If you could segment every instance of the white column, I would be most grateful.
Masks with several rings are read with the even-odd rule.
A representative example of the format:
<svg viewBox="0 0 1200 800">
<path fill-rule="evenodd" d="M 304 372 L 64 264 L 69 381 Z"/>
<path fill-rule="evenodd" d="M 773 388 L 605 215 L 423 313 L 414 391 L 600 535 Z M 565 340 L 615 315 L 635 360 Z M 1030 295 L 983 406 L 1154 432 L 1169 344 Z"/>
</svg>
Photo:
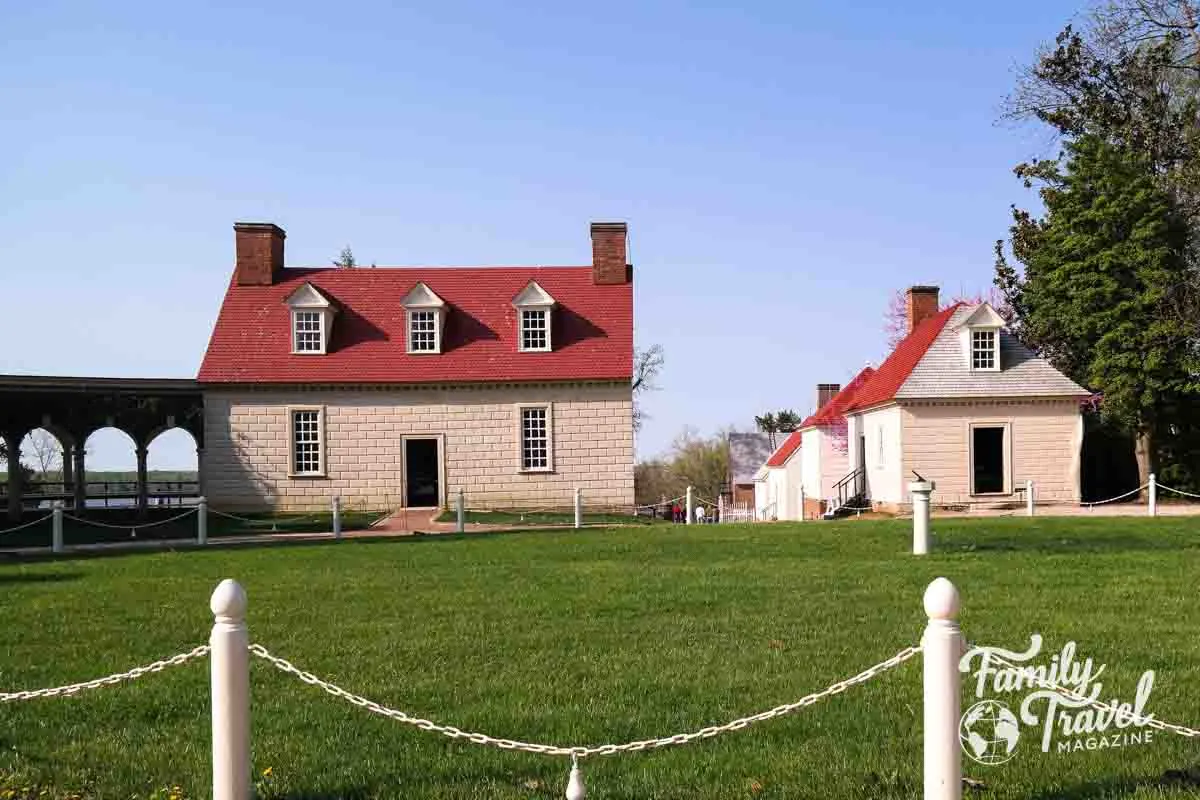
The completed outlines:
<svg viewBox="0 0 1200 800">
<path fill-rule="evenodd" d="M 725 521 L 724 493 L 718 495 L 717 518 L 717 522 L 723 524 Z"/>
<path fill-rule="evenodd" d="M 460 487 L 457 494 L 456 503 L 456 521 L 457 519 L 456 529 L 458 533 L 465 533 L 465 503 L 464 490 Z"/>
<path fill-rule="evenodd" d="M 923 637 L 924 728 L 924 800 L 961 800 L 961 748 L 958 735 L 961 714 L 959 661 L 962 653 L 962 636 L 957 620 L 960 603 L 958 591 L 949 580 L 940 576 L 930 584 L 924 595 L 924 608 L 928 617 L 928 624 Z"/>
<path fill-rule="evenodd" d="M 55 500 L 52 505 L 52 553 L 62 553 L 64 548 L 63 531 L 63 502 Z"/>
<path fill-rule="evenodd" d="M 580 488 L 576 488 L 574 494 L 574 527 L 577 529 L 581 528 L 582 524 L 582 512 L 583 506 L 582 495 L 582 491 Z"/>
<path fill-rule="evenodd" d="M 246 592 L 235 580 L 225 579 L 216 588 L 210 602 L 215 621 L 210 640 L 212 706 L 213 800 L 249 800 L 251 795 L 250 742 L 249 640 L 245 619 L 247 604 Z"/>
<path fill-rule="evenodd" d="M 929 546 L 930 509 L 930 496 L 936 484 L 932 481 L 913 481 L 909 485 L 913 509 L 913 554 L 927 554 Z"/>
<path fill-rule="evenodd" d="M 341 518 L 340 497 L 336 495 L 332 497 L 332 528 L 336 539 L 341 539 Z"/>
<path fill-rule="evenodd" d="M 1148 499 L 1148 515 L 1152 517 L 1156 516 L 1157 512 L 1157 485 L 1155 473 L 1150 473 L 1148 486 L 1149 490 Z"/>
<path fill-rule="evenodd" d="M 1035 509 L 1034 482 L 1031 480 L 1026 480 L 1026 487 L 1027 516 L 1032 517 L 1035 515 Z"/>
<path fill-rule="evenodd" d="M 694 503 L 693 488 L 689 485 L 686 490 L 686 524 L 692 524 L 694 515 Z"/>
<path fill-rule="evenodd" d="M 202 546 L 207 544 L 208 533 L 207 532 L 207 502 L 205 497 L 201 496 L 198 500 L 197 507 L 197 543 Z"/>
</svg>

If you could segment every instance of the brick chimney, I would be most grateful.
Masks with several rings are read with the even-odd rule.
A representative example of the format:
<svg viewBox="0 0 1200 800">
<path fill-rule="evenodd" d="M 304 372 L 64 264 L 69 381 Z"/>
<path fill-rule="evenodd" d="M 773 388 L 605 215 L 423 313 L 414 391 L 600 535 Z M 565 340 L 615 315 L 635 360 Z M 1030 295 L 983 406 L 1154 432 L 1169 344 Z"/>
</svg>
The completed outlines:
<svg viewBox="0 0 1200 800">
<path fill-rule="evenodd" d="M 622 222 L 595 222 L 590 225 L 593 253 L 593 279 L 595 284 L 602 285 L 622 284 L 630 282 L 631 276 L 627 256 L 627 224 Z"/>
<path fill-rule="evenodd" d="M 285 231 L 272 223 L 251 223 L 239 222 L 234 224 L 236 257 L 236 284 L 241 285 L 272 285 L 283 267 Z"/>
<path fill-rule="evenodd" d="M 906 292 L 907 333 L 911 333 L 921 321 L 936 314 L 939 309 L 939 286 L 912 286 Z"/>
<path fill-rule="evenodd" d="M 817 385 L 817 404 L 816 409 L 819 410 L 835 396 L 841 389 L 841 385 L 836 383 L 822 383 Z"/>
</svg>

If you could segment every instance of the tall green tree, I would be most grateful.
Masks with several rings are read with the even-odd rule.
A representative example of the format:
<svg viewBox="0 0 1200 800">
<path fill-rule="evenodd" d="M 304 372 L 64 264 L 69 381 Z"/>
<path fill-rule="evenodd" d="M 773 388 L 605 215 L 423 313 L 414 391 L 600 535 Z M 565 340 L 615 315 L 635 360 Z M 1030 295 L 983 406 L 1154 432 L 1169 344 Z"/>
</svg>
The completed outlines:
<svg viewBox="0 0 1200 800">
<path fill-rule="evenodd" d="M 357 262 L 350 246 L 348 245 L 342 249 L 342 250 L 337 258 L 332 261 L 332 265 L 341 268 L 353 268 L 357 266 Z"/>
<path fill-rule="evenodd" d="M 996 244 L 996 282 L 1014 312 L 1017 335 L 1077 382 L 1102 393 L 1101 416 L 1135 434 L 1135 454 L 1143 483 L 1156 465 L 1155 435 L 1169 425 L 1173 404 L 1195 392 L 1192 353 L 1194 327 L 1175 313 L 1174 302 L 1190 281 L 1188 225 L 1157 174 L 1151 156 L 1092 134 L 1085 134 L 1067 143 L 1063 160 L 1019 167 L 1018 172 L 1029 184 L 1037 184 L 1045 212 L 1039 217 L 1016 208 L 1010 233 L 1013 256 L 1024 266 L 1022 274 L 1006 260 L 1002 241 Z"/>
<path fill-rule="evenodd" d="M 768 434 L 769 442 L 772 449 L 776 448 L 776 435 L 780 430 L 777 415 L 773 412 L 768 412 L 764 414 L 755 416 L 755 425 L 758 431 Z"/>
</svg>

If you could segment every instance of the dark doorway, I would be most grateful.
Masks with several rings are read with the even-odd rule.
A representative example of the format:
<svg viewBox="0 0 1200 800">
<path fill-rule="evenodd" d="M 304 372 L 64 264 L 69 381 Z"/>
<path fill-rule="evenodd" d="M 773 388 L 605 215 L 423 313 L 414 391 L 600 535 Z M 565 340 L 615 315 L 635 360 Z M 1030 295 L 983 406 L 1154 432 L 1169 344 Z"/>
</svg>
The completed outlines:
<svg viewBox="0 0 1200 800">
<path fill-rule="evenodd" d="M 1004 457 L 1005 427 L 974 427 L 973 432 L 973 494 L 1001 493 L 1005 492 Z"/>
<path fill-rule="evenodd" d="M 858 441 L 857 458 L 854 467 L 858 474 L 856 481 L 856 494 L 862 495 L 866 490 L 865 473 L 865 433 L 858 436 Z"/>
<path fill-rule="evenodd" d="M 438 439 L 406 439 L 404 445 L 405 455 L 406 507 L 436 507 L 440 504 L 438 444 Z"/>
</svg>

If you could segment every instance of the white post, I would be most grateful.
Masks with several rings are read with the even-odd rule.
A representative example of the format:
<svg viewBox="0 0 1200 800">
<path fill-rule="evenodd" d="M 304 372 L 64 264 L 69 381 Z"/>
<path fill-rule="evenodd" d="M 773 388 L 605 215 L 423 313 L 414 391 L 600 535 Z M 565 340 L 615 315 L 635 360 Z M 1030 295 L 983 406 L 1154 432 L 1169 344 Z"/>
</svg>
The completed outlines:
<svg viewBox="0 0 1200 800">
<path fill-rule="evenodd" d="M 456 509 L 457 523 L 456 528 L 458 533 L 465 533 L 465 502 L 464 491 L 461 487 L 458 491 L 456 501 Z"/>
<path fill-rule="evenodd" d="M 580 488 L 576 488 L 574 494 L 574 526 L 577 530 L 582 527 L 583 508 L 582 491 Z"/>
<path fill-rule="evenodd" d="M 724 524 L 725 520 L 725 514 L 724 497 L 723 493 L 718 495 L 717 518 L 718 523 Z"/>
<path fill-rule="evenodd" d="M 335 539 L 341 539 L 341 518 L 340 497 L 336 495 L 332 497 L 332 526 Z"/>
<path fill-rule="evenodd" d="M 247 604 L 246 592 L 235 580 L 225 578 L 212 594 L 210 605 L 215 621 L 210 640 L 213 768 L 213 800 L 249 800 L 251 795 L 250 740 L 249 640 L 245 619 Z"/>
<path fill-rule="evenodd" d="M 62 553 L 64 548 L 63 529 L 63 505 L 62 501 L 54 501 L 52 508 L 52 553 Z"/>
<path fill-rule="evenodd" d="M 693 488 L 689 485 L 686 490 L 686 524 L 692 524 L 694 515 L 694 505 Z"/>
<path fill-rule="evenodd" d="M 912 499 L 913 513 L 913 553 L 920 555 L 928 553 L 929 543 L 930 511 L 930 498 L 935 485 L 933 481 L 914 481 L 908 484 Z"/>
<path fill-rule="evenodd" d="M 202 546 L 207 544 L 207 502 L 204 496 L 198 498 L 197 509 L 197 543 Z"/>
<path fill-rule="evenodd" d="M 924 595 L 923 604 L 929 621 L 923 637 L 924 725 L 924 800 L 961 800 L 961 751 L 959 729 L 961 713 L 959 660 L 962 654 L 963 641 L 957 618 L 960 605 L 959 593 L 953 584 L 943 576 L 930 583 Z"/>
<path fill-rule="evenodd" d="M 1027 516 L 1032 517 L 1035 515 L 1035 507 L 1034 484 L 1033 480 L 1026 480 L 1026 494 Z"/>
<path fill-rule="evenodd" d="M 1150 473 L 1148 485 L 1149 491 L 1148 515 L 1152 517 L 1156 516 L 1157 510 L 1157 488 L 1156 477 L 1154 473 Z"/>
</svg>

